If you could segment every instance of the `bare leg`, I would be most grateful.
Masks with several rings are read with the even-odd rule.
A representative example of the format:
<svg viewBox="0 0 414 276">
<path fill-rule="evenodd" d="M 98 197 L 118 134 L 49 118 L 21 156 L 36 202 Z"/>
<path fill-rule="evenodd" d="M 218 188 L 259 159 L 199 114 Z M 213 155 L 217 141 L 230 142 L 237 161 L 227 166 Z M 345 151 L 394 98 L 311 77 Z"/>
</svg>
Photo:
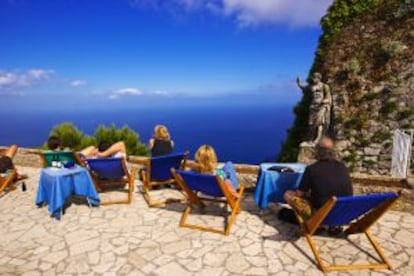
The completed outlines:
<svg viewBox="0 0 414 276">
<path fill-rule="evenodd" d="M 6 156 L 12 159 L 16 153 L 18 149 L 18 146 L 14 144 L 12 145 L 8 148 L 9 149 L 4 150 L 2 154 L 5 156 Z"/>
<path fill-rule="evenodd" d="M 123 141 L 122 141 L 114 143 L 114 144 L 110 147 L 106 150 L 102 152 L 98 152 L 97 155 L 100 159 L 101 158 L 109 157 L 117 153 L 122 153 L 126 154 L 126 147 Z"/>
<path fill-rule="evenodd" d="M 98 149 L 94 146 L 89 146 L 79 152 L 80 153 L 86 157 L 87 158 L 96 157 L 98 152 Z"/>
<path fill-rule="evenodd" d="M 293 198 L 295 195 L 296 194 L 295 191 L 291 190 L 287 190 L 284 194 L 283 197 L 285 201 L 285 202 L 289 202 L 291 198 Z"/>
<path fill-rule="evenodd" d="M 316 145 L 317 145 L 321 138 L 322 138 L 323 126 L 321 125 L 320 124 L 317 128 L 317 136 L 313 142 L 315 146 Z"/>
</svg>

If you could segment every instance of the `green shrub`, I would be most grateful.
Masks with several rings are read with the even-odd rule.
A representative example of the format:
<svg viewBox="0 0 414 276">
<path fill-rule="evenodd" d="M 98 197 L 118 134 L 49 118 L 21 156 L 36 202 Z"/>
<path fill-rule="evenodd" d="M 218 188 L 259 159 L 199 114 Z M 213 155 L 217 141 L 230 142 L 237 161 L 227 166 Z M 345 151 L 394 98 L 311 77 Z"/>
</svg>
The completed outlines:
<svg viewBox="0 0 414 276">
<path fill-rule="evenodd" d="M 62 147 L 67 148 L 72 148 L 78 150 L 80 149 L 82 140 L 83 134 L 74 124 L 69 122 L 65 122 L 58 125 L 53 128 L 49 133 L 49 137 L 52 136 L 58 136 L 61 141 Z"/>
<path fill-rule="evenodd" d="M 112 144 L 119 141 L 124 141 L 127 148 L 127 153 L 130 155 L 148 155 L 147 149 L 145 145 L 139 141 L 139 135 L 127 126 L 126 125 L 119 129 L 116 128 L 115 124 L 111 124 L 109 127 L 103 126 L 105 125 L 100 125 L 95 131 L 94 135 L 98 146 L 101 143 L 107 143 Z"/>
<path fill-rule="evenodd" d="M 86 135 L 82 137 L 81 146 L 82 149 L 87 147 L 89 146 L 93 146 L 97 145 L 97 142 L 95 137 Z"/>
<path fill-rule="evenodd" d="M 124 141 L 129 155 L 149 155 L 145 144 L 140 142 L 138 134 L 127 126 L 117 129 L 113 123 L 108 127 L 101 125 L 95 131 L 94 136 L 90 136 L 84 135 L 74 124 L 66 122 L 56 126 L 50 131 L 49 136 L 54 135 L 60 138 L 62 142 L 62 146 L 74 149 L 79 150 L 92 145 L 97 146 L 101 143 L 105 142 L 106 143 L 112 144 L 119 141 Z"/>
</svg>

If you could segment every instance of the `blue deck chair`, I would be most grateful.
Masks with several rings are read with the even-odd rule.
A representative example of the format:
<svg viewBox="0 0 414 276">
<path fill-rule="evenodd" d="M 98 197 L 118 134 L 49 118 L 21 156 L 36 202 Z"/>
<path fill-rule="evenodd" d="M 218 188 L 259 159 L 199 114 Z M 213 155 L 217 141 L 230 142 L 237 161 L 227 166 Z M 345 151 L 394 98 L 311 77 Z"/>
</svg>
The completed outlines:
<svg viewBox="0 0 414 276">
<path fill-rule="evenodd" d="M 103 158 L 101 159 L 86 159 L 82 165 L 86 165 L 90 172 L 96 188 L 99 193 L 104 192 L 108 186 L 112 187 L 116 186 L 118 188 L 124 189 L 125 185 L 128 185 L 128 198 L 125 200 L 111 201 L 101 202 L 101 205 L 116 204 L 130 204 L 132 201 L 134 186 L 135 176 L 138 168 L 132 167 L 129 173 L 126 162 L 124 158 Z"/>
<path fill-rule="evenodd" d="M 171 172 L 171 168 L 178 169 L 184 169 L 188 156 L 189 152 L 187 151 L 183 153 L 181 153 L 164 155 L 151 158 L 146 161 L 145 165 L 145 169 L 141 171 L 141 176 L 143 183 L 144 192 L 144 196 L 149 206 L 161 206 L 171 202 L 184 201 L 182 200 L 175 199 L 159 200 L 153 200 L 150 193 L 153 186 L 167 185 L 171 185 L 175 184 L 175 180 Z"/>
<path fill-rule="evenodd" d="M 297 213 L 295 213 L 299 222 L 302 232 L 309 244 L 320 269 L 325 272 L 335 270 L 373 269 L 391 269 L 391 264 L 387 259 L 381 248 L 370 232 L 369 229 L 390 207 L 401 195 L 401 193 L 395 193 L 390 193 L 363 195 L 340 197 L 332 197 L 306 221 Z M 321 225 L 330 226 L 346 226 L 345 235 L 364 233 L 380 257 L 383 262 L 366 264 L 350 265 L 325 265 L 320 256 L 317 248 L 312 238 L 312 236 Z"/>
<path fill-rule="evenodd" d="M 244 190 L 244 185 L 239 183 L 239 189 L 237 198 L 233 196 L 220 176 L 208 174 L 202 174 L 191 171 L 171 170 L 177 182 L 185 192 L 187 196 L 187 205 L 180 221 L 180 227 L 185 227 L 205 231 L 227 235 L 229 235 L 231 227 L 234 221 L 236 216 L 240 211 L 240 204 Z M 196 205 L 200 207 L 204 207 L 204 201 L 208 201 L 219 202 L 227 204 L 231 209 L 230 217 L 226 213 L 224 230 L 205 226 L 190 224 L 186 223 L 187 218 L 191 211 L 193 206 Z"/>
<path fill-rule="evenodd" d="M 65 164 L 69 162 L 79 164 L 78 158 L 75 153 L 71 150 L 66 150 L 62 151 L 44 151 L 40 153 L 44 167 L 48 167 L 52 166 L 52 161 L 57 161 L 61 163 L 61 164 Z"/>
</svg>

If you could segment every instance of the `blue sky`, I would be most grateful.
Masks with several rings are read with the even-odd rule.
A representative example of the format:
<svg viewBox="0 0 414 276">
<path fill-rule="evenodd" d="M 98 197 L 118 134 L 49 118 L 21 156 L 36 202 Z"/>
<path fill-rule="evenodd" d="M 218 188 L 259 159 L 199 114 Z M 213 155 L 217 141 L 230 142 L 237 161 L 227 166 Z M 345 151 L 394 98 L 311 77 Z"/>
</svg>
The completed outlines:
<svg viewBox="0 0 414 276">
<path fill-rule="evenodd" d="M 299 75 L 305 78 L 312 63 L 320 31 L 319 20 L 333 0 L 108 0 L 1 0 L 0 5 L 0 109 L 36 109 L 40 105 L 54 106 L 64 101 L 64 108 L 89 108 L 93 106 L 120 108 L 162 104 L 170 105 L 195 101 L 208 101 L 215 102 L 219 99 L 228 99 L 238 103 L 264 103 L 275 102 L 292 103 L 300 99 L 300 92 L 295 86 L 295 77 Z"/>
</svg>

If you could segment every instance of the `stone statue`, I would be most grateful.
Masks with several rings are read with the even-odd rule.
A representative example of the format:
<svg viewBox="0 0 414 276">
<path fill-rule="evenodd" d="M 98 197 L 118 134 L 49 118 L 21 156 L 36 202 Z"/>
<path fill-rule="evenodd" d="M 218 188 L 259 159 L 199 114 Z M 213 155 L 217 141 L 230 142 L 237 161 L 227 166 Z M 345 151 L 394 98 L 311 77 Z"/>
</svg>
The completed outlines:
<svg viewBox="0 0 414 276">
<path fill-rule="evenodd" d="M 297 79 L 297 84 L 304 94 L 309 93 L 312 99 L 309 109 L 309 116 L 308 125 L 309 123 L 308 141 L 301 143 L 301 146 L 315 146 L 319 141 L 326 133 L 330 125 L 330 118 L 332 102 L 332 99 L 329 86 L 322 82 L 322 75 L 316 71 L 312 76 L 309 84 L 305 86 L 301 82 L 299 76 Z"/>
</svg>

